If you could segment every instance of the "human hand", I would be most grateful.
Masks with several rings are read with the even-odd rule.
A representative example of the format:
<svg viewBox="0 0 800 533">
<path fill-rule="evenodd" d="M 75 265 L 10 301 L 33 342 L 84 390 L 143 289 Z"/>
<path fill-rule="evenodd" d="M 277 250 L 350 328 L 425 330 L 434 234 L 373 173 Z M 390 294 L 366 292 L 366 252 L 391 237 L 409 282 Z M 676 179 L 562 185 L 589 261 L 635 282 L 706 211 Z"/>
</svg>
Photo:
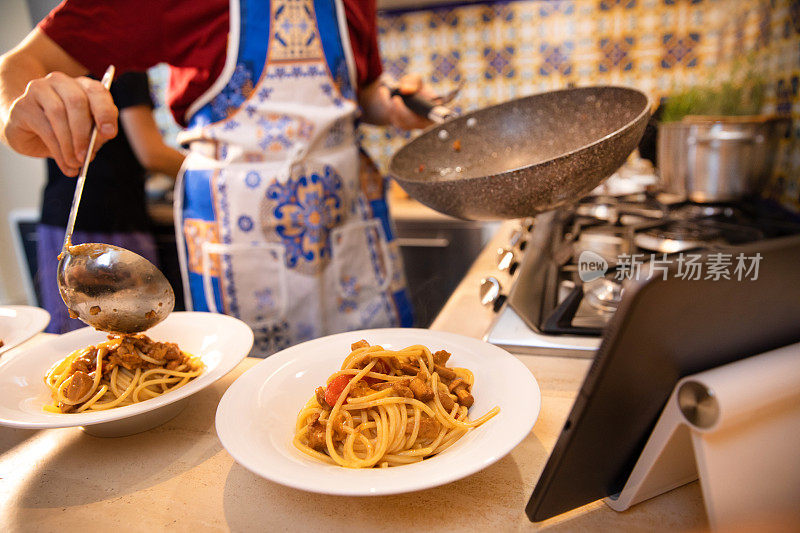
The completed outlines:
<svg viewBox="0 0 800 533">
<path fill-rule="evenodd" d="M 21 154 L 36 157 L 52 157 L 63 173 L 69 176 L 76 176 L 87 155 L 93 158 L 100 146 L 116 136 L 118 111 L 109 92 L 99 81 L 84 77 L 73 78 L 60 72 L 53 72 L 44 77 L 32 80 L 28 83 L 24 92 L 11 105 L 3 133 L 10 147 Z M 95 124 L 98 128 L 93 154 L 87 154 L 92 128 Z"/>
<path fill-rule="evenodd" d="M 407 130 L 424 128 L 432 124 L 431 120 L 424 116 L 418 115 L 406 106 L 401 96 L 397 95 L 392 96 L 390 89 L 382 85 L 380 89 L 382 97 L 387 101 L 387 111 L 386 109 L 388 119 L 391 124 L 401 129 Z M 399 92 L 405 95 L 415 94 L 430 101 L 436 100 L 437 95 L 431 89 L 424 86 L 421 75 L 413 73 L 403 76 L 398 83 L 398 87 Z"/>
</svg>

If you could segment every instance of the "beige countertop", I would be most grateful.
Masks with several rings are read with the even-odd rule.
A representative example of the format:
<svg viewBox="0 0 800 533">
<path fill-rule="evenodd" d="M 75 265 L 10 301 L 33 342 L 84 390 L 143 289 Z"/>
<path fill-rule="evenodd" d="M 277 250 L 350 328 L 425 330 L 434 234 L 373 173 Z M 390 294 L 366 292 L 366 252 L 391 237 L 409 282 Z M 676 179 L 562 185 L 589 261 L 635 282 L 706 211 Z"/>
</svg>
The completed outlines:
<svg viewBox="0 0 800 533">
<path fill-rule="evenodd" d="M 409 530 L 476 531 L 510 531 L 545 529 L 563 531 L 671 531 L 704 530 L 708 527 L 699 486 L 694 482 L 618 514 L 599 501 L 539 524 L 530 523 L 523 510 L 564 422 L 589 365 L 589 360 L 549 357 L 523 356 L 519 357 L 535 376 L 542 391 L 542 410 L 533 431 L 509 455 L 479 473 L 440 487 L 403 495 L 359 498 L 328 496 L 297 491 L 260 478 L 233 461 L 220 444 L 214 428 L 214 412 L 223 392 L 236 378 L 260 360 L 247 358 L 232 373 L 196 395 L 183 413 L 161 427 L 129 437 L 101 439 L 75 428 L 37 431 L 0 428 L 0 531 L 137 531 L 146 530 L 201 531 L 405 531 Z M 477 306 L 477 281 L 511 224 L 505 222 L 432 327 L 480 338 L 491 319 L 491 313 Z M 47 337 L 41 334 L 31 344 Z"/>
</svg>

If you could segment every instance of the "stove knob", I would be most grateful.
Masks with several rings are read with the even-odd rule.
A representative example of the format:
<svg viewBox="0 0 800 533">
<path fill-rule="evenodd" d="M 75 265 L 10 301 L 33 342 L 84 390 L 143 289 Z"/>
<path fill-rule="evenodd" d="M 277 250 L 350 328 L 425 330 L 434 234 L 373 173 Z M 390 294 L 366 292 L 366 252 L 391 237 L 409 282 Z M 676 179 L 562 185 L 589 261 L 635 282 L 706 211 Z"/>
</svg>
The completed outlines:
<svg viewBox="0 0 800 533">
<path fill-rule="evenodd" d="M 509 244 L 511 248 L 517 247 L 524 242 L 524 233 L 522 229 L 515 229 L 511 234 L 509 240 Z"/>
<path fill-rule="evenodd" d="M 532 218 L 524 218 L 521 222 L 521 226 L 526 232 L 530 232 L 533 230 L 534 224 L 534 219 Z"/>
<path fill-rule="evenodd" d="M 481 304 L 485 306 L 494 305 L 495 302 L 499 300 L 502 295 L 505 298 L 501 293 L 501 285 L 497 278 L 490 276 L 480 280 L 480 298 Z"/>
<path fill-rule="evenodd" d="M 502 248 L 497 250 L 498 260 L 498 266 L 499 270 L 508 272 L 513 275 L 519 264 L 513 251 L 507 248 Z"/>
</svg>

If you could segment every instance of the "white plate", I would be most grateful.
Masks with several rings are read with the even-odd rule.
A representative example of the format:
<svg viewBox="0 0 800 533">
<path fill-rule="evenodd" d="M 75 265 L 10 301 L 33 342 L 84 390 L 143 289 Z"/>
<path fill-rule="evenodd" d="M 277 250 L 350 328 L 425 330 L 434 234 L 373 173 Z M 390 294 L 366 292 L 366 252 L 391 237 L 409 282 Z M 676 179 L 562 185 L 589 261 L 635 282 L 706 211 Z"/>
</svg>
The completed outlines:
<svg viewBox="0 0 800 533">
<path fill-rule="evenodd" d="M 538 416 L 541 400 L 538 384 L 528 369 L 516 358 L 500 348 L 475 339 L 449 333 L 418 329 L 373 329 L 339 334 L 314 340 L 286 349 L 268 358 L 243 374 L 228 388 L 217 409 L 216 420 L 217 433 L 223 445 L 236 461 L 254 473 L 272 481 L 302 490 L 327 494 L 364 496 L 403 493 L 441 485 L 470 475 L 494 463 L 507 454 L 529 434 Z M 295 448 L 292 442 L 297 415 L 317 387 L 325 384 L 327 378 L 340 367 L 352 343 L 361 339 L 395 350 L 414 344 L 423 344 L 433 351 L 444 349 L 452 353 L 448 364 L 471 369 L 476 377 L 473 392 L 476 401 L 470 410 L 471 419 L 476 419 L 495 406 L 500 406 L 500 413 L 481 426 L 472 430 L 444 452 L 418 463 L 383 469 L 350 469 L 324 463 L 307 456 Z"/>
<path fill-rule="evenodd" d="M 182 387 L 158 397 L 134 404 L 102 411 L 64 414 L 45 412 L 42 406 L 51 401 L 50 391 L 42 379 L 52 364 L 77 349 L 101 342 L 107 338 L 106 334 L 88 327 L 57 336 L 38 344 L 8 360 L 0 363 L 0 425 L 22 428 L 54 428 L 78 426 L 90 426 L 128 419 L 168 406 L 203 389 L 228 373 L 248 354 L 253 342 L 253 331 L 243 322 L 225 315 L 195 312 L 176 312 L 169 315 L 165 320 L 146 332 L 149 337 L 156 341 L 177 343 L 182 350 L 201 358 L 206 367 L 205 372 Z M 137 432 L 128 428 L 123 433 Z"/>
<path fill-rule="evenodd" d="M 0 350 L 0 354 L 18 345 L 44 330 L 47 326 L 50 320 L 50 316 L 48 312 L 43 309 L 37 307 L 17 305 L 13 306 L 0 306 L 0 339 L 4 343 Z"/>
</svg>

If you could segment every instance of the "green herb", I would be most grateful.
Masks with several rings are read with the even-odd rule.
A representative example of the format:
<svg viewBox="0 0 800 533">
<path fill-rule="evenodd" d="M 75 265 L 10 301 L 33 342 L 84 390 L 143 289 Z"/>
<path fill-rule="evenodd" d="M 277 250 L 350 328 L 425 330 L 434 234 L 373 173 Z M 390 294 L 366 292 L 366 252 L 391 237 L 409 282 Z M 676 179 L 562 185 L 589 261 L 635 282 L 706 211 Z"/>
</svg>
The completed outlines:
<svg viewBox="0 0 800 533">
<path fill-rule="evenodd" d="M 754 115 L 759 114 L 763 105 L 765 97 L 765 82 L 763 77 L 755 73 L 753 61 L 750 59 L 745 61 L 749 65 L 745 73 L 741 75 L 743 65 L 741 61 L 734 64 L 730 79 L 720 84 L 709 83 L 708 85 L 691 87 L 668 97 L 663 106 L 661 117 L 662 122 L 670 122 L 679 121 L 690 115 L 712 115 L 731 116 Z"/>
</svg>

